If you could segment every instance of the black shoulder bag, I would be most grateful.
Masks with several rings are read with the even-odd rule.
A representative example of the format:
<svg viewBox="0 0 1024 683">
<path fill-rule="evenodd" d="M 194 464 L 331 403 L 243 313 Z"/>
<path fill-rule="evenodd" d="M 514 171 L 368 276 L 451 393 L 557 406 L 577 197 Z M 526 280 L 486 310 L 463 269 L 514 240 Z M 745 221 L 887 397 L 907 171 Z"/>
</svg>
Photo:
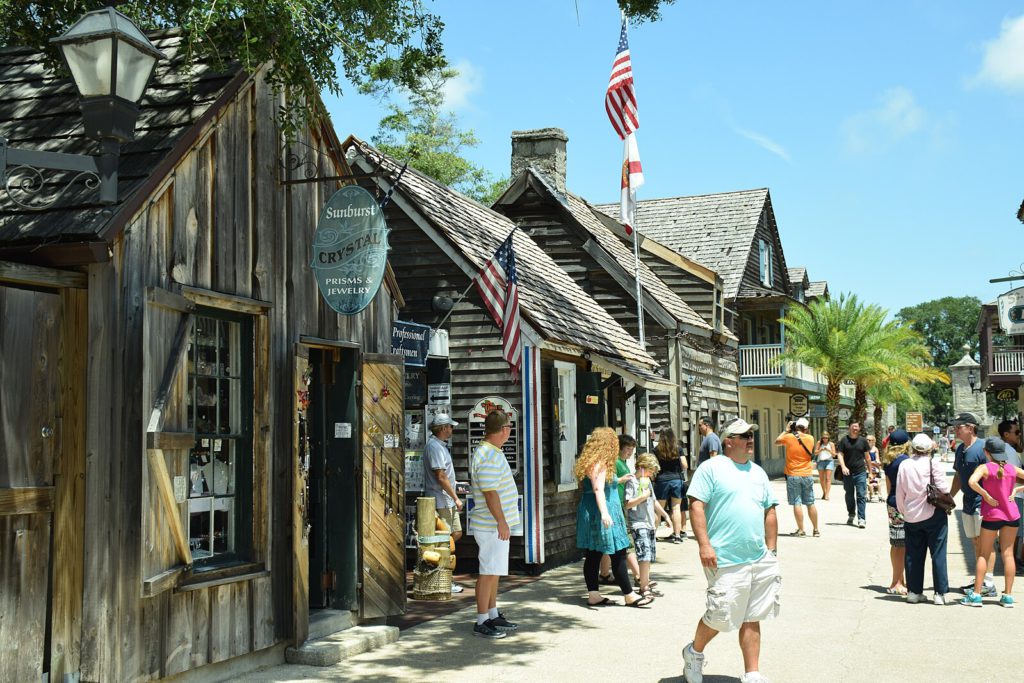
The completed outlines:
<svg viewBox="0 0 1024 683">
<path fill-rule="evenodd" d="M 950 515 L 956 506 L 955 500 L 950 493 L 939 489 L 934 483 L 932 464 L 929 459 L 928 465 L 929 471 L 929 482 L 926 488 L 926 500 L 930 504 Z"/>
</svg>

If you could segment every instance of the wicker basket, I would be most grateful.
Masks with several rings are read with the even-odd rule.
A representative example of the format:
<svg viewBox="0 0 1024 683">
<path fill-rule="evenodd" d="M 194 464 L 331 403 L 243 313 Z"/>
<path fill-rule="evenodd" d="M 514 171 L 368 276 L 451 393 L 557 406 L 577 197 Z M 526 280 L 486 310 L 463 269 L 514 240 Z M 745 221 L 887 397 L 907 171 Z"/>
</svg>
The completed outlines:
<svg viewBox="0 0 1024 683">
<path fill-rule="evenodd" d="M 413 599 L 418 600 L 442 601 L 451 600 L 452 571 L 444 567 L 435 567 L 419 560 L 414 570 L 413 585 Z"/>
</svg>

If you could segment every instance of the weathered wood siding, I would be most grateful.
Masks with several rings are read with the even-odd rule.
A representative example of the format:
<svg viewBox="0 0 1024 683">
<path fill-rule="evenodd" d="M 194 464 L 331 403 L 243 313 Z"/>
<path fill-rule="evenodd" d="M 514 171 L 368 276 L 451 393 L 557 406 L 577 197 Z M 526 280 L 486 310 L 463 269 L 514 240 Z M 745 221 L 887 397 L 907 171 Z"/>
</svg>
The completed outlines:
<svg viewBox="0 0 1024 683">
<path fill-rule="evenodd" d="M 280 102 L 259 77 L 247 83 L 188 152 L 112 246 L 112 260 L 89 268 L 89 378 L 85 618 L 82 681 L 151 680 L 267 647 L 291 636 L 292 586 L 291 560 L 293 412 L 292 364 L 294 346 L 302 335 L 359 342 L 366 351 L 389 351 L 394 305 L 386 286 L 363 314 L 349 317 L 333 314 L 319 296 L 308 262 L 316 219 L 334 184 L 280 185 L 282 141 L 274 122 Z M 141 595 L 142 581 L 176 564 L 167 523 L 153 493 L 145 455 L 145 425 L 167 354 L 167 334 L 176 316 L 154 314 L 146 299 L 149 288 L 175 290 L 180 284 L 271 303 L 265 315 L 257 316 L 253 428 L 254 519 L 252 560 L 264 563 L 271 575 L 187 592 L 169 590 L 148 598 Z M 327 146 L 317 131 L 305 130 L 291 149 L 304 157 Z M 163 451 L 171 476 L 187 473 L 187 449 Z M 185 429 L 184 401 L 172 400 L 167 428 Z M 319 175 L 339 175 L 343 170 L 328 162 L 318 169 Z M 183 525 L 187 520 L 184 503 L 179 508 Z"/>
</svg>

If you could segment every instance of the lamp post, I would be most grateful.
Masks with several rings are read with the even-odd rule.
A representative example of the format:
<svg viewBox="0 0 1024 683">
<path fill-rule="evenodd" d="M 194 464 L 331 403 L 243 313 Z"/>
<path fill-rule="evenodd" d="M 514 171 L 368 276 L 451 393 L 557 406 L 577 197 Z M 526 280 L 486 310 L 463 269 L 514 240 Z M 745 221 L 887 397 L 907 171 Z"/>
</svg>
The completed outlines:
<svg viewBox="0 0 1024 683">
<path fill-rule="evenodd" d="M 129 18 L 111 7 L 84 14 L 65 34 L 50 41 L 60 48 L 79 93 L 85 135 L 100 142 L 101 150 L 98 156 L 38 151 L 8 147 L 6 139 L 0 137 L 0 182 L 14 203 L 26 209 L 41 209 L 52 205 L 69 186 L 81 178 L 88 189 L 99 188 L 101 204 L 114 204 L 117 200 L 117 170 L 120 145 L 133 139 L 139 111 L 138 103 L 150 79 L 156 61 L 165 57 Z M 42 169 L 77 173 L 65 186 L 49 197 L 37 197 L 45 183 Z M 22 201 L 17 193 L 30 196 L 31 201 Z"/>
</svg>

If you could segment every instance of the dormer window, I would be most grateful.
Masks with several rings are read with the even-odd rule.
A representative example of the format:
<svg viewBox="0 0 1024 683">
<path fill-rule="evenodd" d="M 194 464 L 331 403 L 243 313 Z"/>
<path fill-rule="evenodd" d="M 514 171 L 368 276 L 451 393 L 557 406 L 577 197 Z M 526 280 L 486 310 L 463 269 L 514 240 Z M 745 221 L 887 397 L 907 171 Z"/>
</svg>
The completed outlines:
<svg viewBox="0 0 1024 683">
<path fill-rule="evenodd" d="M 770 289 L 773 285 L 773 249 L 771 244 L 762 239 L 759 242 L 760 273 L 761 283 Z"/>
<path fill-rule="evenodd" d="M 794 298 L 798 301 L 802 303 L 805 301 L 805 292 L 804 287 L 802 283 L 794 285 Z"/>
</svg>

